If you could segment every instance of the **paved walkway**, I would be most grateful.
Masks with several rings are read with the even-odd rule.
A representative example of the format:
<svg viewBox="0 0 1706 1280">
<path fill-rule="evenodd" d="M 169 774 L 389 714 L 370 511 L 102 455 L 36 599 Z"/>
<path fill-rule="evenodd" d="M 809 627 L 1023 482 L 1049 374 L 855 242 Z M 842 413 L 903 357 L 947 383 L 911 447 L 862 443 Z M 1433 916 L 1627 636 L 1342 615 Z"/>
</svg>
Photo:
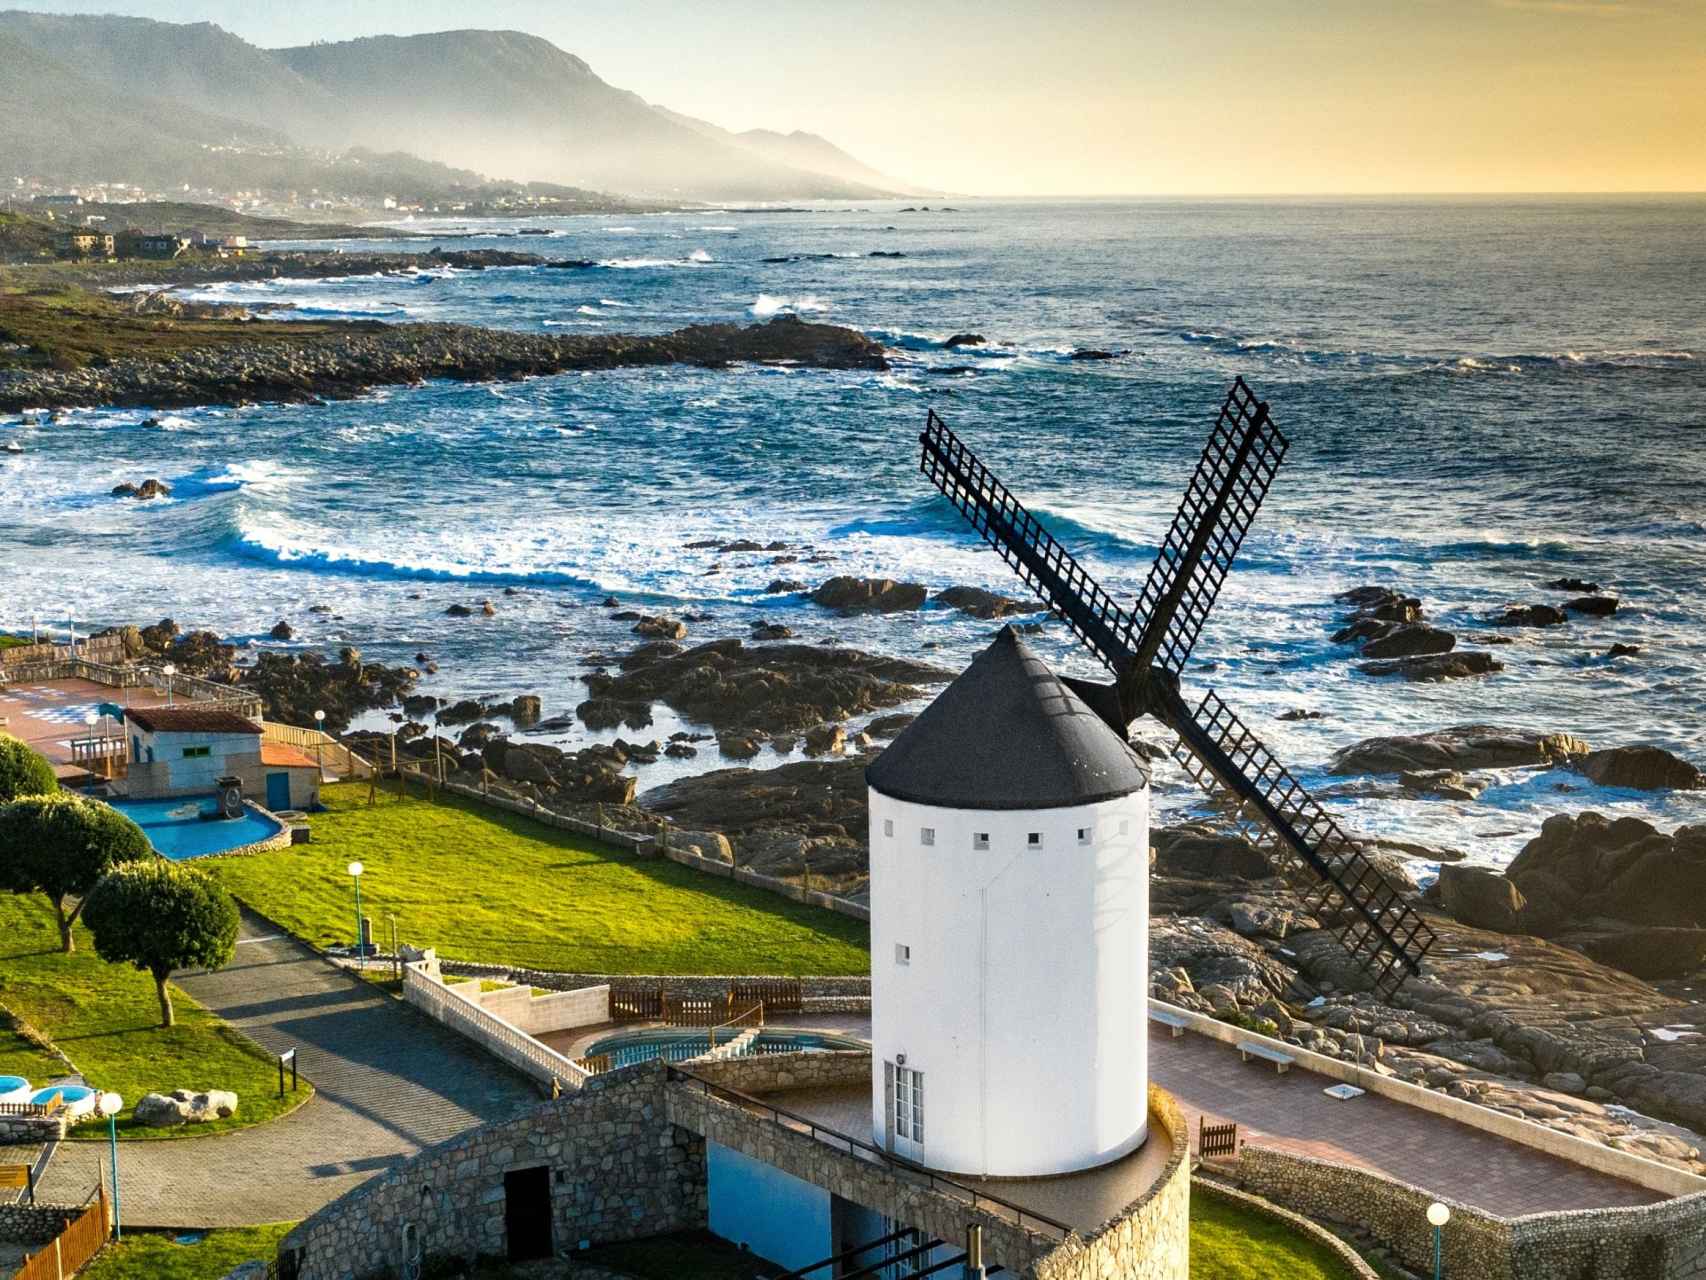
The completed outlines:
<svg viewBox="0 0 1706 1280">
<path fill-rule="evenodd" d="M 297 1047 L 302 1074 L 313 1081 L 317 1095 L 288 1116 L 252 1129 L 203 1138 L 119 1143 L 121 1206 L 125 1225 L 207 1227 L 298 1219 L 421 1149 L 539 1100 L 535 1086 L 464 1039 L 245 914 L 235 958 L 219 973 L 191 972 L 175 979 L 183 989 L 271 1052 Z M 60 1143 L 37 1192 L 45 1200 L 81 1200 L 94 1186 L 109 1149 L 104 1142 Z"/>
</svg>

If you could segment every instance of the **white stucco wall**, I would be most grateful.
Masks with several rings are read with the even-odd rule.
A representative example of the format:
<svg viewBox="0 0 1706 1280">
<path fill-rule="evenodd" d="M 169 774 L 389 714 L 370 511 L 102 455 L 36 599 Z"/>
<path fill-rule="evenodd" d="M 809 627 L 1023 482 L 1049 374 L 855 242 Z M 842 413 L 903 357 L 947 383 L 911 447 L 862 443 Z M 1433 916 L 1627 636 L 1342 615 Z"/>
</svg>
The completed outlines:
<svg viewBox="0 0 1706 1280">
<path fill-rule="evenodd" d="M 1143 792 L 1099 804 L 1043 811 L 946 810 L 902 802 L 871 791 L 873 1130 L 879 1144 L 887 1143 L 885 1064 L 899 1060 L 924 1074 L 924 1164 L 946 1171 L 989 1176 L 1031 1176 L 1076 1171 L 1120 1157 L 1142 1143 L 1147 1129 L 1148 794 Z M 989 849 L 974 849 L 974 834 L 989 833 Z M 1042 835 L 1041 849 L 1026 847 L 1031 831 Z M 911 948 L 906 963 L 897 961 L 896 944 Z M 922 828 L 934 830 L 934 844 L 921 844 Z M 1090 844 L 1079 844 L 1078 829 L 1090 828 Z"/>
<path fill-rule="evenodd" d="M 213 793 L 218 777 L 250 770 L 259 764 L 260 736 L 256 734 L 217 734 L 198 732 L 149 732 L 132 722 L 126 721 L 127 752 L 135 739 L 140 741 L 143 762 L 147 764 L 149 748 L 154 752 L 153 765 L 165 767 L 166 781 L 153 784 L 159 794 Z M 209 747 L 208 755 L 189 758 L 183 756 L 184 748 Z M 158 777 L 157 771 L 148 771 L 150 777 Z M 265 800 L 264 792 L 256 799 Z"/>
</svg>

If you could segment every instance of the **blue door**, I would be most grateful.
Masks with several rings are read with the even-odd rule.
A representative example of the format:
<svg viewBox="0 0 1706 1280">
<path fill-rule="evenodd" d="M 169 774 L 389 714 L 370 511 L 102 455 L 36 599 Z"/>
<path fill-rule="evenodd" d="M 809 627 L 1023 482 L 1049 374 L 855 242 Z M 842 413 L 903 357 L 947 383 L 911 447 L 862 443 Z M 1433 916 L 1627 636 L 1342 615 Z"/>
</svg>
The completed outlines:
<svg viewBox="0 0 1706 1280">
<path fill-rule="evenodd" d="M 267 774 L 267 808 L 274 812 L 291 809 L 290 796 L 289 774 L 284 771 Z"/>
</svg>

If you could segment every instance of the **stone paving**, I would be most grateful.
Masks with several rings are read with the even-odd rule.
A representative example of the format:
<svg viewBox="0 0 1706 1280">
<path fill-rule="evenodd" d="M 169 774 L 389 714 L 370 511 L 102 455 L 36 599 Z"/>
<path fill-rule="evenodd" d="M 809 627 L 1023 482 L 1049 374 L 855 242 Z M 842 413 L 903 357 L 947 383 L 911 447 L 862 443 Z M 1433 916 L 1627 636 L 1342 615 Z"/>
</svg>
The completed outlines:
<svg viewBox="0 0 1706 1280">
<path fill-rule="evenodd" d="M 504 1118 L 540 1098 L 535 1086 L 465 1040 L 245 913 L 236 957 L 219 973 L 191 972 L 176 977 L 181 988 L 273 1053 L 297 1047 L 301 1073 L 315 1084 L 316 1096 L 286 1117 L 251 1129 L 210 1137 L 119 1143 L 121 1209 L 125 1225 L 207 1227 L 300 1219 L 401 1159 L 486 1121 Z M 43 1200 L 79 1201 L 94 1187 L 109 1150 L 105 1142 L 60 1143 L 37 1190 Z"/>
</svg>

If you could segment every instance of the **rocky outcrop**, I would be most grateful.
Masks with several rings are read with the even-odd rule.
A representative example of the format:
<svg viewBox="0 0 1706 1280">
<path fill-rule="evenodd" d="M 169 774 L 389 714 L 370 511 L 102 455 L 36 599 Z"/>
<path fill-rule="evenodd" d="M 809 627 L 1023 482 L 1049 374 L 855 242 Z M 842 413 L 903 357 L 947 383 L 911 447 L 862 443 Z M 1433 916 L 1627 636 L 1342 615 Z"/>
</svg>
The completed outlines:
<svg viewBox="0 0 1706 1280">
<path fill-rule="evenodd" d="M 1332 638 L 1336 644 L 1357 644 L 1359 656 L 1368 661 L 1358 664 L 1357 671 L 1377 678 L 1395 676 L 1414 682 L 1432 682 L 1498 673 L 1505 667 L 1484 651 L 1457 650 L 1458 636 L 1426 621 L 1421 599 L 1387 586 L 1366 585 L 1338 594 L 1337 601 L 1354 606 Z"/>
<path fill-rule="evenodd" d="M 910 611 L 923 607 L 929 592 L 922 584 L 897 582 L 891 579 L 838 576 L 827 580 L 811 593 L 813 603 L 845 613 Z"/>
<path fill-rule="evenodd" d="M 1568 615 L 1561 609 L 1548 605 L 1537 604 L 1526 606 L 1510 606 L 1500 613 L 1489 615 L 1486 621 L 1494 626 L 1536 628 L 1562 625 L 1568 621 Z"/>
<path fill-rule="evenodd" d="M 1706 775 L 1698 767 L 1666 750 L 1655 746 L 1629 746 L 1595 751 L 1572 761 L 1572 768 L 1601 786 L 1645 790 L 1706 790 Z"/>
<path fill-rule="evenodd" d="M 316 710 L 325 711 L 324 729 L 334 733 L 342 732 L 356 715 L 366 710 L 393 706 L 412 691 L 420 673 L 415 669 L 364 662 L 358 650 L 346 646 L 333 661 L 314 651 L 293 654 L 270 650 L 259 653 L 253 666 L 241 670 L 240 687 L 261 696 L 267 719 L 298 725 L 313 725 Z"/>
<path fill-rule="evenodd" d="M 172 492 L 171 488 L 157 478 L 148 478 L 139 483 L 125 482 L 115 486 L 110 491 L 112 496 L 133 498 L 141 500 L 148 500 L 160 497 L 169 497 Z"/>
<path fill-rule="evenodd" d="M 584 370 L 680 364 L 717 368 L 743 361 L 838 369 L 886 369 L 882 345 L 854 330 L 781 316 L 758 326 L 696 325 L 661 335 L 573 335 L 513 332 L 450 324 L 387 325 L 367 322 L 316 326 L 311 332 L 275 334 L 264 340 L 246 339 L 239 328 L 227 340 L 157 358 L 120 357 L 102 365 L 71 369 L 36 368 L 0 370 L 0 412 L 33 405 L 144 405 L 163 407 L 265 401 L 299 402 L 355 396 L 374 386 L 413 383 L 436 378 L 485 381 Z"/>
<path fill-rule="evenodd" d="M 1617 613 L 1619 601 L 1615 598 L 1601 595 L 1588 595 L 1566 601 L 1562 608 L 1569 613 L 1591 617 L 1609 617 Z"/>
<path fill-rule="evenodd" d="M 1329 768 L 1333 774 L 1378 774 L 1438 770 L 1469 771 L 1481 769 L 1527 767 L 1559 764 L 1589 752 L 1589 744 L 1568 734 L 1541 734 L 1524 730 L 1483 725 L 1460 725 L 1420 735 L 1376 737 L 1362 741 L 1335 753 Z"/>
<path fill-rule="evenodd" d="M 1045 606 L 1037 602 L 1010 598 L 975 587 L 955 586 L 940 591 L 930 600 L 933 604 L 954 609 L 978 618 L 991 620 L 1017 614 L 1032 614 L 1044 611 Z"/>
<path fill-rule="evenodd" d="M 1437 884 L 1442 907 L 1455 918 L 1473 927 L 1504 933 L 1526 932 L 1521 926 L 1526 900 L 1516 885 L 1504 875 L 1482 867 L 1447 865 L 1441 867 Z"/>
<path fill-rule="evenodd" d="M 1397 676 L 1412 682 L 1435 682 L 1497 673 L 1505 669 L 1505 665 L 1487 652 L 1475 650 L 1456 651 L 1360 663 L 1356 668 L 1360 673 L 1375 677 Z"/>
<path fill-rule="evenodd" d="M 594 672 L 584 677 L 591 696 L 577 711 L 586 722 L 662 702 L 689 720 L 714 727 L 722 734 L 798 732 L 826 723 L 840 722 L 921 697 L 922 686 L 946 682 L 951 673 L 907 660 L 882 657 L 853 650 L 775 643 L 749 649 L 740 639 L 725 639 L 687 649 L 668 641 L 642 646 L 622 660 L 620 673 Z"/>
</svg>

